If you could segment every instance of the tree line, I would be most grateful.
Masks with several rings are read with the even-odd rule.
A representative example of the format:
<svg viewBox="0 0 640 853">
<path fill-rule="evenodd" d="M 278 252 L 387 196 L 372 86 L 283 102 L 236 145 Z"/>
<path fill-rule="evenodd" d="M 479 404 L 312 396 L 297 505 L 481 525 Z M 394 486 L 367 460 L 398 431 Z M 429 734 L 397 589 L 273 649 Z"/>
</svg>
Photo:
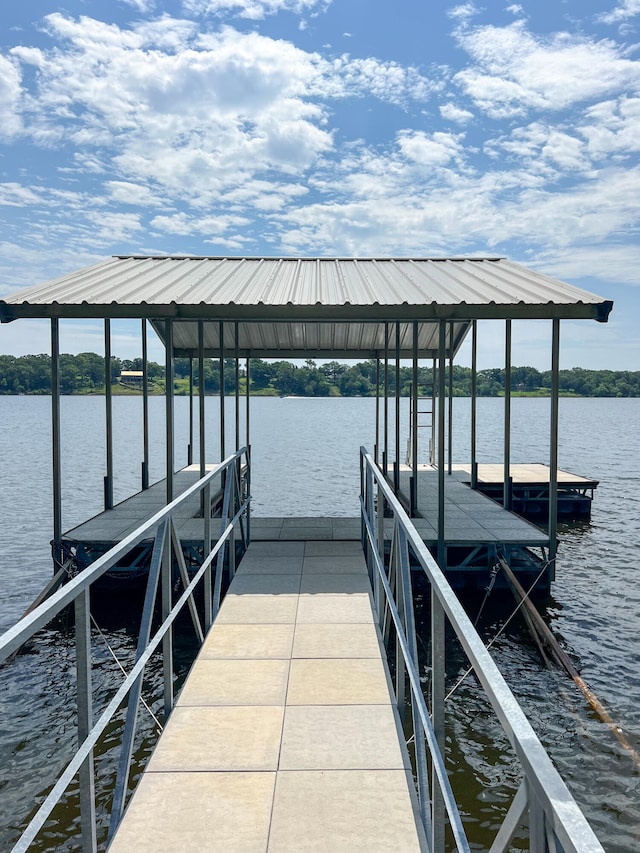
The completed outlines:
<svg viewBox="0 0 640 853">
<path fill-rule="evenodd" d="M 284 360 L 274 361 L 250 359 L 251 394 L 289 396 L 374 396 L 376 392 L 376 361 L 372 359 L 352 365 L 331 361 L 320 365 L 310 358 L 301 366 Z M 589 370 L 580 368 L 559 371 L 560 394 L 589 397 L 640 397 L 640 371 Z M 51 358 L 46 354 L 20 356 L 0 355 L 0 394 L 51 394 Z M 77 355 L 65 354 L 60 355 L 60 389 L 63 394 L 105 393 L 105 357 L 94 353 L 81 353 Z M 548 396 L 551 385 L 551 372 L 525 366 L 511 368 L 511 393 L 529 396 Z M 505 371 L 501 368 L 491 368 L 477 372 L 476 389 L 478 396 L 491 397 L 504 395 Z M 189 376 L 193 375 L 194 389 L 199 389 L 198 361 L 178 357 L 174 367 L 174 387 L 177 394 L 189 393 Z M 141 358 L 131 360 L 111 357 L 110 378 L 114 390 L 136 391 L 122 383 L 122 371 L 141 371 L 143 366 Z M 472 369 L 454 365 L 452 373 L 452 395 L 471 396 Z M 220 394 L 220 372 L 218 359 L 205 359 L 203 376 L 205 393 Z M 152 393 L 165 393 L 165 367 L 150 360 L 147 365 L 148 384 Z M 425 396 L 431 395 L 434 373 L 430 366 L 420 366 L 418 373 L 419 394 Z M 235 361 L 227 358 L 224 362 L 224 393 L 234 393 L 236 377 Z M 412 367 L 401 365 L 399 372 L 400 395 L 409 395 L 413 378 Z M 390 362 L 387 380 L 389 394 L 394 395 L 396 386 L 396 365 Z M 240 391 L 245 394 L 246 378 L 243 362 L 239 374 Z M 384 383 L 384 371 L 381 363 L 379 378 L 381 391 Z M 449 382 L 448 368 L 445 382 Z"/>
</svg>

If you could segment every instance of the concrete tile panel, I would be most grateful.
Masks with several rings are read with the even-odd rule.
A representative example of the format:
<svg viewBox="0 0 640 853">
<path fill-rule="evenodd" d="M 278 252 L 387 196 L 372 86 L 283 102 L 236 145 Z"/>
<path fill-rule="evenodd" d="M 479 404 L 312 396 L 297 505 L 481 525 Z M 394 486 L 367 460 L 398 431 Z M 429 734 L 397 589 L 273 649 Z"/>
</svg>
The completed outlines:
<svg viewBox="0 0 640 853">
<path fill-rule="evenodd" d="M 283 720 L 284 707 L 268 706 L 241 706 L 213 707 L 178 707 L 174 709 L 148 765 L 147 773 L 170 771 L 275 771 L 277 767 Z"/>
<path fill-rule="evenodd" d="M 231 658 L 266 659 L 290 659 L 294 633 L 294 624 L 221 624 L 216 621 L 208 635 L 197 659 L 227 659 Z"/>
<path fill-rule="evenodd" d="M 397 723 L 391 705 L 334 705 L 330 706 L 290 706 L 286 708 L 279 770 L 360 769 L 400 769 L 409 767 L 408 758 L 400 746 Z"/>
<path fill-rule="evenodd" d="M 323 574 L 332 573 L 366 573 L 366 566 L 363 555 L 361 554 L 357 556 L 321 556 L 305 557 L 303 564 L 303 573 L 306 574 L 319 572 Z"/>
<path fill-rule="evenodd" d="M 224 601 L 216 620 L 216 623 L 222 624 L 235 623 L 263 624 L 268 623 L 295 623 L 298 604 L 298 595 L 268 595 L 258 594 L 256 595 L 237 595 L 227 596 Z"/>
<path fill-rule="evenodd" d="M 369 593 L 372 588 L 367 574 L 359 573 L 338 574 L 334 573 L 325 574 L 315 573 L 310 573 L 302 576 L 300 592 L 306 594 L 316 594 Z"/>
<path fill-rule="evenodd" d="M 201 853 L 206 850 L 223 850 L 229 853 L 264 853 L 268 837 L 275 780 L 275 773 L 149 773 L 144 775 L 115 838 L 109 848 L 110 853 L 175 853 L 178 849 L 182 853 Z"/>
<path fill-rule="evenodd" d="M 245 556 L 238 566 L 237 575 L 254 574 L 296 574 L 300 575 L 302 571 L 303 560 L 302 555 L 298 556 L 257 556 L 252 553 Z"/>
<path fill-rule="evenodd" d="M 277 556 L 281 557 L 304 556 L 304 543 L 291 541 L 287 542 L 275 541 L 265 541 L 251 544 L 248 550 L 248 555 L 257 556 Z"/>
<path fill-rule="evenodd" d="M 311 623 L 362 623 L 371 622 L 373 618 L 370 598 L 368 594 L 357 593 L 353 594 L 335 594 L 317 595 L 311 594 L 301 595 L 299 600 L 297 620 L 298 624 Z"/>
<path fill-rule="evenodd" d="M 198 659 L 191 671 L 177 702 L 177 706 L 242 705 L 275 705 L 284 704 L 286 694 L 289 665 L 289 661 L 281 660 L 248 660 L 242 659 L 226 660 Z"/>
<path fill-rule="evenodd" d="M 300 575 L 296 574 L 280 573 L 269 574 L 265 573 L 246 573 L 235 577 L 226 595 L 267 594 L 279 595 L 284 594 L 297 594 L 300 590 Z"/>
<path fill-rule="evenodd" d="M 385 704 L 390 702 L 389 691 L 381 659 L 296 659 L 291 661 L 287 701 L 287 705 L 371 704 Z"/>
<path fill-rule="evenodd" d="M 411 853 L 426 849 L 421 843 L 406 773 L 402 770 L 360 771 L 282 771 L 277 778 L 268 853 L 328 853 L 389 853 L 393 851 Z"/>
<path fill-rule="evenodd" d="M 308 543 L 305 552 L 305 557 L 330 556 L 357 556 L 362 555 L 362 547 L 360 541 L 348 540 L 342 540 L 340 541 L 313 541 Z M 334 522 L 334 530 L 337 524 Z"/>
<path fill-rule="evenodd" d="M 371 658 L 378 659 L 380 655 L 380 647 L 377 633 L 373 623 L 351 624 L 332 624 L 297 624 L 295 630 L 293 649 L 293 658 Z"/>
</svg>

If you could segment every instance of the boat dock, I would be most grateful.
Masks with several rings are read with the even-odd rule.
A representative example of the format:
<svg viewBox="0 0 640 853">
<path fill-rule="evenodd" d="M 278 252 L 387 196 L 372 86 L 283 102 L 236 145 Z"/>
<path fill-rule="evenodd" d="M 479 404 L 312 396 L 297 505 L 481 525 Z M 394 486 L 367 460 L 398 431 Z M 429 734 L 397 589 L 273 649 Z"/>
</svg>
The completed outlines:
<svg viewBox="0 0 640 853">
<path fill-rule="evenodd" d="M 385 653 L 372 610 L 371 588 L 360 541 L 297 541 L 255 542 L 249 546 L 111 845 L 110 853 L 219 850 L 232 851 L 416 851 L 427 850 L 404 738 L 395 706 Z"/>
<path fill-rule="evenodd" d="M 445 572 L 455 588 L 483 589 L 499 551 L 508 556 L 515 572 L 524 575 L 523 583 L 539 574 L 541 563 L 535 552 L 549 547 L 548 534 L 465 483 L 465 471 L 457 470 L 445 477 L 444 522 Z M 165 505 L 166 486 L 163 480 L 63 534 L 62 542 L 64 553 L 73 555 L 76 569 L 81 570 L 128 535 Z M 334 517 L 251 517 L 251 537 L 252 541 L 359 541 L 361 536 L 360 518 Z M 414 526 L 425 544 L 435 553 L 438 543 L 438 480 L 436 468 L 421 466 L 418 473 L 418 492 L 421 517 L 413 519 Z M 194 496 L 182 505 L 176 521 L 176 530 L 182 545 L 187 565 L 198 566 L 202 546 L 204 525 L 199 498 Z M 111 569 L 103 583 L 143 583 L 151 555 L 152 538 L 140 544 L 124 563 Z M 174 494 L 179 495 L 196 482 L 199 475 L 199 466 L 191 465 L 174 474 Z M 401 492 L 408 493 L 409 469 L 402 469 L 400 475 Z M 538 589 L 547 588 L 553 577 L 549 573 L 538 581 Z M 391 542 L 392 522 L 385 521 L 385 540 Z"/>
<path fill-rule="evenodd" d="M 559 492 L 560 325 L 563 320 L 607 321 L 612 302 L 500 258 L 244 258 L 240 257 L 117 256 L 0 300 L 0 322 L 47 317 L 51 328 L 51 465 L 53 578 L 24 616 L 0 638 L 0 662 L 7 661 L 72 605 L 75 632 L 76 704 L 68 725 L 76 725 L 77 749 L 69 761 L 59 749 L 45 756 L 57 779 L 51 788 L 24 798 L 24 814 L 10 814 L 18 853 L 38 841 L 94 853 L 113 840 L 111 850 L 394 850 L 467 851 L 486 846 L 478 824 L 495 829 L 491 851 L 506 853 L 513 837 L 528 837 L 531 849 L 602 853 L 600 846 L 451 587 L 491 588 L 499 564 L 548 590 L 555 573 Z M 366 359 L 375 402 L 371 426 L 360 438 L 360 483 L 353 477 L 353 499 L 359 498 L 359 518 L 253 518 L 252 507 L 252 393 L 260 388 L 259 359 Z M 478 343 L 485 320 L 504 323 L 503 471 L 511 471 L 512 322 L 547 322 L 551 357 L 548 474 L 519 484 L 519 474 L 503 483 L 504 508 L 484 493 L 496 485 L 478 461 Z M 63 432 L 61 405 L 61 323 L 84 318 L 104 321 L 104 512 L 63 533 Z M 446 743 L 457 736 L 447 712 L 447 646 L 458 642 L 476 674 L 483 714 L 488 702 L 500 727 L 486 747 L 518 763 L 520 782 L 507 784 L 498 804 L 472 758 L 451 769 Z M 139 493 L 115 506 L 112 320 L 140 320 L 142 389 Z M 96 702 L 98 670 L 91 607 L 103 585 L 125 582 L 144 589 L 135 653 L 106 704 Z M 162 734 L 135 794 L 132 763 L 146 670 L 153 656 L 162 662 Z M 150 487 L 153 426 L 149 404 L 149 332 L 157 336 L 164 349 L 164 480 Z M 454 362 L 468 337 L 471 366 L 468 472 L 453 469 Z M 201 653 L 179 696 L 173 696 L 177 670 L 173 636 L 190 617 Z M 189 432 L 175 417 L 176 358 L 189 359 Z M 514 479 L 532 506 L 547 501 L 548 534 L 513 513 Z M 76 779 L 79 803 L 67 820 L 77 830 L 71 842 L 57 832 L 56 809 Z M 126 704 L 115 777 L 96 770 L 95 758 L 112 745 Z M 315 476 L 309 461 L 284 450 L 277 462 L 294 478 Z M 417 625 L 413 582 L 429 586 L 429 626 Z M 468 813 L 463 770 L 483 792 L 481 810 Z M 405 471 L 400 444 L 405 399 L 410 418 Z M 176 472 L 178 445 L 198 464 Z M 420 422 L 418 400 L 430 396 L 430 423 Z M 581 499 L 598 484 L 588 480 L 571 486 Z M 456 744 L 466 755 L 477 747 L 462 740 Z M 98 809 L 109 802 L 109 829 Z M 411 363 L 411 382 L 402 373 L 402 361 Z M 317 421 L 317 441 L 326 440 Z"/>
</svg>

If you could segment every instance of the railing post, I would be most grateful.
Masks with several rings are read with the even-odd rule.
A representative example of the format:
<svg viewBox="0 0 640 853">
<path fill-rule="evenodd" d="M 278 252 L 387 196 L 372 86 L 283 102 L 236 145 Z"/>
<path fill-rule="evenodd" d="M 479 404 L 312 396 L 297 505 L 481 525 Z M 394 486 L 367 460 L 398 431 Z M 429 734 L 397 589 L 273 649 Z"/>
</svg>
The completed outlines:
<svg viewBox="0 0 640 853">
<path fill-rule="evenodd" d="M 210 482 L 204 488 L 203 508 L 204 524 L 203 553 L 203 562 L 211 551 L 211 495 Z M 211 627 L 213 621 L 212 604 L 212 587 L 211 566 L 210 564 L 205 573 L 203 585 L 204 603 L 205 634 Z"/>
<path fill-rule="evenodd" d="M 445 617 L 444 610 L 432 585 L 431 592 L 431 667 L 432 671 L 431 712 L 432 724 L 440 752 L 445 756 Z M 431 853 L 444 853 L 444 825 L 445 815 L 444 800 L 435 773 L 433 773 L 432 784 L 432 840 Z"/>
<path fill-rule="evenodd" d="M 118 770 L 114 791 L 108 837 L 109 843 L 115 833 L 123 815 L 136 727 L 143 680 L 142 673 L 132 687 L 129 696 Z M 165 533 L 167 523 L 163 520 L 157 528 L 150 563 L 136 651 L 136 662 L 141 658 L 149 643 L 153 617 L 156 602 L 158 585 L 162 565 L 163 551 L 166 544 Z"/>
<path fill-rule="evenodd" d="M 419 804 L 422 818 L 427 834 L 431 834 L 431 823 L 429 809 L 429 794 L 428 767 L 426 754 L 425 735 L 415 709 L 413 698 L 413 691 L 411 687 L 411 706 L 415 752 Z M 419 666 L 411 574 L 411 567 L 409 558 L 408 543 L 405 531 L 402 529 L 400 541 L 402 593 L 404 605 L 405 634 L 410 648 L 414 669 L 419 672 Z"/>
<path fill-rule="evenodd" d="M 78 728 L 78 746 L 82 745 L 92 729 L 93 721 L 90 620 L 90 597 L 89 588 L 86 588 L 75 597 L 75 627 L 76 649 Z M 83 853 L 93 853 L 97 850 L 96 829 L 95 799 L 94 756 L 92 749 L 79 770 L 82 847 Z"/>
<path fill-rule="evenodd" d="M 163 653 L 163 683 L 164 705 L 164 717 L 166 722 L 173 708 L 173 626 L 170 626 L 164 636 L 162 641 Z M 167 525 L 165 531 L 165 539 L 162 562 L 162 576 L 161 580 L 162 598 L 162 620 L 166 620 L 171 610 L 172 604 L 172 568 L 171 545 L 169 525 Z"/>
</svg>

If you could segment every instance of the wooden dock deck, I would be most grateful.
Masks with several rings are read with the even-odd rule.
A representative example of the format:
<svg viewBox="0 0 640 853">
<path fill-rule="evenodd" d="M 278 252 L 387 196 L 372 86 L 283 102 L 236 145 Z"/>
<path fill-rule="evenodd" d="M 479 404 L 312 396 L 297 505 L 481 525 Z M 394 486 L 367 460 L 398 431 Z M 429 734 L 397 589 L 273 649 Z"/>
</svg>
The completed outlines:
<svg viewBox="0 0 640 853">
<path fill-rule="evenodd" d="M 254 542 L 247 551 L 109 849 L 111 853 L 220 850 L 229 853 L 236 851 L 310 851 L 340 853 L 400 850 L 409 853 L 427 849 L 405 744 L 394 703 L 385 654 L 372 611 L 370 586 L 360 542 L 315 540 Z"/>
</svg>

